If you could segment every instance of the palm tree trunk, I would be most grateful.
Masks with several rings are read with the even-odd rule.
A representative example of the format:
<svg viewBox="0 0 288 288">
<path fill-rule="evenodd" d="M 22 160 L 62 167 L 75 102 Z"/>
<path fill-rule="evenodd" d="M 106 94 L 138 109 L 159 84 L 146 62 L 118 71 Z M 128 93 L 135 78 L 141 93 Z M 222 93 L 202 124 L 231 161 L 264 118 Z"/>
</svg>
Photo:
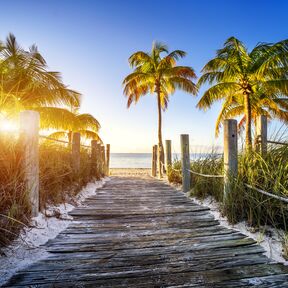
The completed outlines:
<svg viewBox="0 0 288 288">
<path fill-rule="evenodd" d="M 244 106 L 246 122 L 246 136 L 245 134 L 246 149 L 247 151 L 251 150 L 252 146 L 252 132 L 251 125 L 252 127 L 251 121 L 252 119 L 251 114 L 252 114 L 251 111 L 250 94 L 246 93 L 245 95 L 244 93 Z"/>
<path fill-rule="evenodd" d="M 162 114 L 161 105 L 160 92 L 158 88 L 157 91 L 157 96 L 158 114 L 158 158 L 158 165 L 159 177 L 162 178 L 163 176 L 163 165 L 161 164 L 164 164 L 164 152 L 162 138 Z"/>
</svg>

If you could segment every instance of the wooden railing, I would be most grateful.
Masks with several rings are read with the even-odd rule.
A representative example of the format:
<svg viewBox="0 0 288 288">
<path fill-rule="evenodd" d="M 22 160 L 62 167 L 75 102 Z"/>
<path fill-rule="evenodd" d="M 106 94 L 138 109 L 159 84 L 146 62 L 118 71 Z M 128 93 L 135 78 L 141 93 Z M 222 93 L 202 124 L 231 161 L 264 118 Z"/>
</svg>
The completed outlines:
<svg viewBox="0 0 288 288">
<path fill-rule="evenodd" d="M 238 173 L 238 145 L 237 120 L 231 119 L 224 120 L 224 175 L 210 175 L 201 173 L 197 171 L 192 171 L 190 167 L 189 137 L 189 135 L 185 134 L 180 135 L 181 149 L 181 170 L 175 170 L 182 173 L 182 192 L 188 192 L 191 188 L 191 173 L 200 177 L 215 178 L 224 178 L 224 202 L 227 198 L 232 188 L 233 182 L 237 177 Z M 262 115 L 258 117 L 256 124 L 256 135 L 257 139 L 256 148 L 262 155 L 264 158 L 267 151 L 267 144 L 288 145 L 288 144 L 283 142 L 273 141 L 267 139 L 267 117 Z M 276 195 L 276 193 L 269 192 L 250 185 L 246 183 L 243 183 L 246 187 L 270 197 L 288 203 L 288 198 Z M 171 151 L 171 140 L 166 140 L 166 170 L 169 167 L 174 170 L 171 165 L 172 154 Z M 153 145 L 152 168 L 152 177 L 157 175 L 156 167 L 157 157 L 157 145 Z"/>
<path fill-rule="evenodd" d="M 79 132 L 72 133 L 72 141 L 71 143 L 61 140 L 41 135 L 39 135 L 39 131 L 40 117 L 38 112 L 28 110 L 20 113 L 20 141 L 22 142 L 24 150 L 23 161 L 24 177 L 26 187 L 29 192 L 29 197 L 32 209 L 32 217 L 38 216 L 39 208 L 39 138 L 45 139 L 49 141 L 65 144 L 71 149 L 71 167 L 76 176 L 79 173 L 81 165 L 80 158 L 80 152 L 81 146 L 90 150 L 91 172 L 92 176 L 98 174 L 105 175 L 109 175 L 110 151 L 110 144 L 106 144 L 106 154 L 105 151 L 105 146 L 101 145 L 97 140 L 91 140 L 91 146 L 81 144 L 81 136 Z"/>
</svg>

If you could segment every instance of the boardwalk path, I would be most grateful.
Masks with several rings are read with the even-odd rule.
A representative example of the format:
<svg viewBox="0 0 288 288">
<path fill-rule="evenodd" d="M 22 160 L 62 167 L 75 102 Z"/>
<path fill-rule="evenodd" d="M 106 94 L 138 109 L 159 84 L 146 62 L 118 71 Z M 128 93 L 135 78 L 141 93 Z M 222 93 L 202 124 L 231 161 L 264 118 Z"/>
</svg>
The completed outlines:
<svg viewBox="0 0 288 288">
<path fill-rule="evenodd" d="M 57 237 L 46 244 L 47 250 L 52 253 L 48 258 L 37 262 L 12 278 L 8 286 L 19 287 L 144 287 L 256 287 L 288 287 L 288 267 L 276 264 L 267 264 L 267 258 L 262 255 L 263 250 L 252 240 L 235 231 L 221 227 L 206 208 L 195 204 L 186 198 L 184 194 L 157 180 L 140 177 L 136 178 L 112 177 L 111 181 L 98 191 L 96 195 L 86 200 L 86 207 L 76 208 L 72 213 L 74 220 L 69 227 Z"/>
</svg>

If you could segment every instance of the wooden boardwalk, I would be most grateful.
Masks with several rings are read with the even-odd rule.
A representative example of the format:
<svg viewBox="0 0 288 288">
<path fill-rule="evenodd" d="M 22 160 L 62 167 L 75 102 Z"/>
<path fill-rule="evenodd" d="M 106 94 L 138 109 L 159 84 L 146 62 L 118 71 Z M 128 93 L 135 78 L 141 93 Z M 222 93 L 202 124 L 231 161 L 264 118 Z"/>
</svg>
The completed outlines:
<svg viewBox="0 0 288 288">
<path fill-rule="evenodd" d="M 182 193 L 159 181 L 148 177 L 113 177 L 94 197 L 87 198 L 85 207 L 79 207 L 72 212 L 74 219 L 70 226 L 54 239 L 48 242 L 45 246 L 50 253 L 48 258 L 39 261 L 12 277 L 6 287 L 132 287 L 220 287 L 288 287 L 288 267 L 278 264 L 269 264 L 267 258 L 262 254 L 263 250 L 254 241 L 235 231 L 222 227 L 215 221 L 207 208 L 195 204 Z"/>
</svg>

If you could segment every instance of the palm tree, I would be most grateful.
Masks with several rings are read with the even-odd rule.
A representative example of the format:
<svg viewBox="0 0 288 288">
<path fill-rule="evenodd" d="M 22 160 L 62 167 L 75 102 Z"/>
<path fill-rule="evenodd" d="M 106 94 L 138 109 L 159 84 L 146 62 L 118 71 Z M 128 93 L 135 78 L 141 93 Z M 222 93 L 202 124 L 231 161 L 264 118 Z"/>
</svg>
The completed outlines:
<svg viewBox="0 0 288 288">
<path fill-rule="evenodd" d="M 12 118 L 17 115 L 22 110 L 34 110 L 39 112 L 41 117 L 41 128 L 46 129 L 54 129 L 59 130 L 51 135 L 56 138 L 68 138 L 71 143 L 72 132 L 80 132 L 83 138 L 88 139 L 94 139 L 102 141 L 98 134 L 100 127 L 99 121 L 89 114 L 79 114 L 78 108 L 80 105 L 80 93 L 67 88 L 62 82 L 60 73 L 49 71 L 45 60 L 41 55 L 35 45 L 32 45 L 27 52 L 18 44 L 14 35 L 9 33 L 5 43 L 0 42 L 0 112 L 6 118 Z M 64 107 L 71 107 L 70 111 Z"/>
<path fill-rule="evenodd" d="M 197 105 L 197 107 L 204 110 L 211 107 L 214 102 L 220 100 L 225 100 L 217 122 L 221 122 L 224 118 L 242 114 L 243 113 L 245 117 L 246 146 L 249 150 L 252 145 L 252 134 L 251 127 L 253 111 L 260 105 L 259 100 L 263 105 L 266 100 L 266 104 L 261 107 L 263 109 L 268 106 L 270 110 L 275 109 L 275 104 L 280 105 L 280 111 L 281 107 L 286 109 L 285 101 L 280 97 L 283 95 L 288 95 L 287 67 L 288 61 L 287 55 L 288 49 L 288 39 L 274 44 L 260 43 L 250 53 L 243 43 L 234 37 L 230 37 L 224 44 L 223 48 L 217 51 L 216 57 L 208 62 L 202 70 L 203 74 L 200 78 L 198 82 L 199 87 L 207 83 L 213 86 L 205 91 Z M 237 108 L 233 107 L 235 100 L 238 104 Z M 235 109 L 231 111 L 231 106 Z"/>
<path fill-rule="evenodd" d="M 50 137 L 58 139 L 67 139 L 71 144 L 72 140 L 72 132 L 79 132 L 84 139 L 97 140 L 102 143 L 102 141 L 98 133 L 100 129 L 100 124 L 96 118 L 90 114 L 87 113 L 83 114 L 79 113 L 78 109 L 73 109 L 73 111 L 69 111 L 68 109 L 55 107 L 39 107 L 34 109 L 40 113 L 40 127 L 43 129 L 53 129 L 58 131 L 51 133 Z"/>
<path fill-rule="evenodd" d="M 5 43 L 0 43 L 0 112 L 4 112 L 11 114 L 15 114 L 24 109 L 33 109 L 34 107 L 53 106 L 61 106 L 65 105 L 78 107 L 80 104 L 80 93 L 67 88 L 62 82 L 60 73 L 49 71 L 45 60 L 41 55 L 35 45 L 32 45 L 27 52 L 18 44 L 14 35 L 9 33 Z"/>
<path fill-rule="evenodd" d="M 264 115 L 269 119 L 277 119 L 284 122 L 288 123 L 288 104 L 287 102 L 288 98 L 282 98 L 275 96 L 275 98 L 267 97 L 264 93 L 263 95 L 260 91 L 256 91 L 253 98 L 250 99 L 251 105 L 251 122 L 256 124 L 257 116 Z M 238 92 L 238 94 L 231 95 L 226 99 L 224 101 L 216 122 L 215 133 L 216 137 L 219 135 L 220 129 L 225 119 L 230 118 L 237 117 L 241 117 L 238 124 L 238 128 L 239 132 L 245 130 L 244 125 L 246 125 L 246 119 L 244 105 L 244 100 L 242 94 Z"/>
<path fill-rule="evenodd" d="M 197 91 L 196 85 L 191 81 L 197 77 L 192 67 L 182 66 L 177 66 L 177 60 L 184 57 L 186 53 L 180 50 L 176 50 L 169 53 L 167 46 L 158 42 L 154 42 L 150 53 L 139 51 L 131 55 L 129 59 L 130 66 L 135 70 L 125 78 L 123 82 L 124 88 L 124 93 L 128 98 L 127 106 L 129 108 L 132 102 L 137 103 L 141 97 L 149 93 L 155 93 L 157 98 L 158 116 L 158 160 L 159 176 L 162 177 L 162 165 L 164 161 L 164 152 L 162 138 L 162 109 L 164 112 L 167 107 L 169 99 L 169 95 L 174 93 L 176 89 L 180 89 L 184 91 L 195 95 Z M 167 54 L 162 58 L 162 53 Z"/>
</svg>

